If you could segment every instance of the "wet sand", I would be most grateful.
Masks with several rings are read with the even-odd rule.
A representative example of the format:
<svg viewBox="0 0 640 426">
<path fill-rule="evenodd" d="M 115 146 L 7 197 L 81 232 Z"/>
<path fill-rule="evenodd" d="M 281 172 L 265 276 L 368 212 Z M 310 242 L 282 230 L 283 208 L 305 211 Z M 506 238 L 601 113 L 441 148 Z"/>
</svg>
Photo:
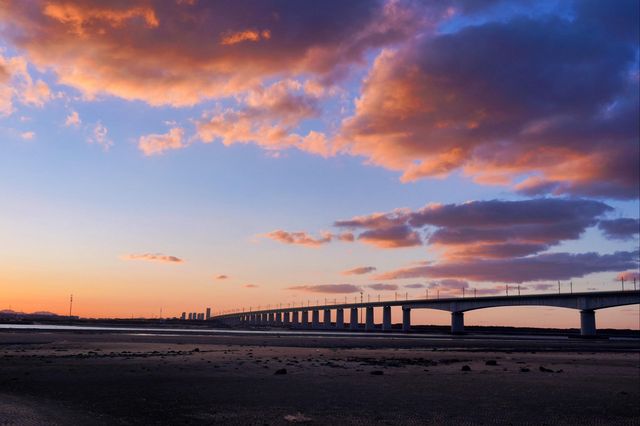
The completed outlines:
<svg viewBox="0 0 640 426">
<path fill-rule="evenodd" d="M 127 334 L 123 333 L 1 331 L 0 336 L 0 425 L 45 424 L 73 425 L 82 424 L 227 424 L 272 425 L 302 423 L 315 424 L 537 424 L 640 424 L 640 347 L 637 341 L 488 338 L 460 337 L 406 338 L 283 336 Z"/>
</svg>

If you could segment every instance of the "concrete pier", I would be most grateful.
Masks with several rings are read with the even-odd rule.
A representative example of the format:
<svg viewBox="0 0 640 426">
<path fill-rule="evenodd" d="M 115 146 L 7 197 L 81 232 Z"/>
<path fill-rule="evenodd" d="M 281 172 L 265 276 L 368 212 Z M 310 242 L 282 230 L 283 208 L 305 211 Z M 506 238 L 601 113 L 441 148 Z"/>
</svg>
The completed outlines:
<svg viewBox="0 0 640 426">
<path fill-rule="evenodd" d="M 403 332 L 409 332 L 411 328 L 411 310 L 412 309 L 403 307 L 402 309 L 403 315 L 403 319 L 402 328 Z"/>
<path fill-rule="evenodd" d="M 299 313 L 298 311 L 294 311 L 292 314 L 292 324 L 294 325 L 298 325 L 299 323 Z"/>
<path fill-rule="evenodd" d="M 357 330 L 358 326 L 358 308 L 355 308 L 355 307 L 350 309 L 350 324 L 349 328 L 352 330 Z"/>
<path fill-rule="evenodd" d="M 581 336 L 596 336 L 596 330 L 595 311 L 587 309 L 580 311 Z"/>
<path fill-rule="evenodd" d="M 326 330 L 327 329 L 331 328 L 331 313 L 330 309 L 324 309 L 323 316 L 323 326 Z"/>
<path fill-rule="evenodd" d="M 451 315 L 451 332 L 454 334 L 464 333 L 464 312 L 452 312 Z"/>
<path fill-rule="evenodd" d="M 312 328 L 317 329 L 319 328 L 319 311 L 316 309 L 315 308 L 312 312 Z"/>
<path fill-rule="evenodd" d="M 344 329 L 344 310 L 342 309 L 337 309 L 336 312 L 336 329 Z"/>
<path fill-rule="evenodd" d="M 383 309 L 383 319 L 382 330 L 385 331 L 391 331 L 392 327 L 391 316 L 391 306 L 384 306 Z"/>
<path fill-rule="evenodd" d="M 278 312 L 277 314 L 276 312 L 276 318 L 275 322 L 277 326 L 283 325 L 282 324 L 283 320 L 282 319 L 282 312 Z"/>
<path fill-rule="evenodd" d="M 301 324 L 303 328 L 309 328 L 309 311 L 305 310 L 306 311 L 302 311 L 302 322 Z"/>
<path fill-rule="evenodd" d="M 290 317 L 291 313 L 289 312 L 284 312 L 283 315 L 283 323 L 286 327 L 287 326 L 290 324 Z"/>
<path fill-rule="evenodd" d="M 374 318 L 374 309 L 372 306 L 368 306 L 367 308 L 366 306 L 366 312 L 365 331 L 372 331 L 375 329 Z"/>
</svg>

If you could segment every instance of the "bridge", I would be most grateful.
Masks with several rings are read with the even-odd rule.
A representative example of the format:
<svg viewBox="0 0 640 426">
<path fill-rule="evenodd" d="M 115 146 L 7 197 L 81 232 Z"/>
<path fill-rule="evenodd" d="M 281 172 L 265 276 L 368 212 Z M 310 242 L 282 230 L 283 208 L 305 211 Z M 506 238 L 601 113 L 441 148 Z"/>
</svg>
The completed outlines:
<svg viewBox="0 0 640 426">
<path fill-rule="evenodd" d="M 467 297 L 432 299 L 419 299 L 319 305 L 315 306 L 293 306 L 254 311 L 248 311 L 214 316 L 210 319 L 220 320 L 230 325 L 243 327 L 248 326 L 278 326 L 288 328 L 328 330 L 339 330 L 346 329 L 344 310 L 350 310 L 348 330 L 361 330 L 358 320 L 358 309 L 365 309 L 364 331 L 380 330 L 389 332 L 392 328 L 391 307 L 399 305 L 402 309 L 402 330 L 408 333 L 411 329 L 411 311 L 417 309 L 433 309 L 451 312 L 451 333 L 458 334 L 464 332 L 464 313 L 468 311 L 496 307 L 521 306 L 547 306 L 580 310 L 581 336 L 596 336 L 595 310 L 640 303 L 640 289 L 628 291 L 615 291 L 503 296 Z M 382 323 L 380 329 L 374 322 L 374 312 L 375 308 L 382 308 Z M 323 321 L 320 323 L 320 311 L 323 311 Z M 335 321 L 332 323 L 332 311 L 335 311 Z"/>
</svg>

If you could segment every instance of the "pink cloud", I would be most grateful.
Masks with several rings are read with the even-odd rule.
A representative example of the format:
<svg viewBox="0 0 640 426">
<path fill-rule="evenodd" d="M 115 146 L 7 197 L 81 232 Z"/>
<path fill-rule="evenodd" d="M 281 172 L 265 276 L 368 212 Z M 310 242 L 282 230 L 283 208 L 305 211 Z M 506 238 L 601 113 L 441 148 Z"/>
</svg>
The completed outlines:
<svg viewBox="0 0 640 426">
<path fill-rule="evenodd" d="M 378 268 L 371 266 L 364 266 L 362 267 L 358 267 L 348 270 L 342 272 L 343 275 L 362 275 L 370 273 L 376 270 Z"/>
<path fill-rule="evenodd" d="M 143 253 L 139 254 L 130 254 L 120 257 L 124 260 L 137 260 L 157 262 L 165 263 L 176 264 L 184 263 L 184 260 L 175 256 L 160 254 L 162 253 Z"/>
<path fill-rule="evenodd" d="M 183 148 L 186 146 L 183 141 L 184 137 L 184 129 L 177 127 L 173 127 L 165 134 L 152 134 L 140 137 L 138 143 L 138 148 L 147 156 L 158 155 L 168 150 L 174 150 Z"/>
<path fill-rule="evenodd" d="M 227 275 L 221 274 L 223 275 L 219 275 L 214 278 L 217 280 L 225 280 L 229 278 Z"/>
<path fill-rule="evenodd" d="M 361 291 L 361 287 L 355 285 L 349 284 L 327 284 L 325 285 L 303 285 L 288 287 L 287 290 L 297 290 L 306 292 L 317 293 L 326 293 L 330 294 L 345 293 L 353 293 Z"/>
<path fill-rule="evenodd" d="M 305 232 L 290 232 L 282 230 L 275 230 L 262 236 L 285 244 L 300 245 L 311 247 L 317 247 L 329 243 L 335 239 L 346 242 L 352 242 L 354 238 L 351 233 L 345 233 L 335 234 L 327 232 L 322 233 L 320 237 L 314 237 Z"/>
<path fill-rule="evenodd" d="M 366 286 L 374 290 L 383 291 L 393 291 L 398 289 L 398 285 L 393 284 L 375 283 L 376 284 L 370 284 Z"/>
<path fill-rule="evenodd" d="M 246 284 L 242 286 L 245 288 L 257 288 L 260 286 L 253 284 Z"/>
</svg>

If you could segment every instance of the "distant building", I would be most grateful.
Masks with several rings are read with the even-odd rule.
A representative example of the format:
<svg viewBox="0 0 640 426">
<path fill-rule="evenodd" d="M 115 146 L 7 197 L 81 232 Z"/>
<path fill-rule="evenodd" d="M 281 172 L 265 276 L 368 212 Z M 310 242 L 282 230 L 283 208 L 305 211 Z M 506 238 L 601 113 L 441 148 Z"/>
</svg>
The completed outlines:
<svg viewBox="0 0 640 426">
<path fill-rule="evenodd" d="M 186 312 L 182 312 L 181 317 L 180 319 L 183 320 L 187 319 L 186 318 Z"/>
<path fill-rule="evenodd" d="M 211 309 L 212 308 L 208 307 L 206 309 L 206 320 L 209 320 L 211 317 Z"/>
<path fill-rule="evenodd" d="M 188 315 L 188 319 L 191 320 L 193 320 L 193 313 L 190 312 Z"/>
<path fill-rule="evenodd" d="M 205 316 L 205 314 L 203 313 L 198 313 L 198 320 L 202 320 L 200 321 L 204 320 Z"/>
</svg>

